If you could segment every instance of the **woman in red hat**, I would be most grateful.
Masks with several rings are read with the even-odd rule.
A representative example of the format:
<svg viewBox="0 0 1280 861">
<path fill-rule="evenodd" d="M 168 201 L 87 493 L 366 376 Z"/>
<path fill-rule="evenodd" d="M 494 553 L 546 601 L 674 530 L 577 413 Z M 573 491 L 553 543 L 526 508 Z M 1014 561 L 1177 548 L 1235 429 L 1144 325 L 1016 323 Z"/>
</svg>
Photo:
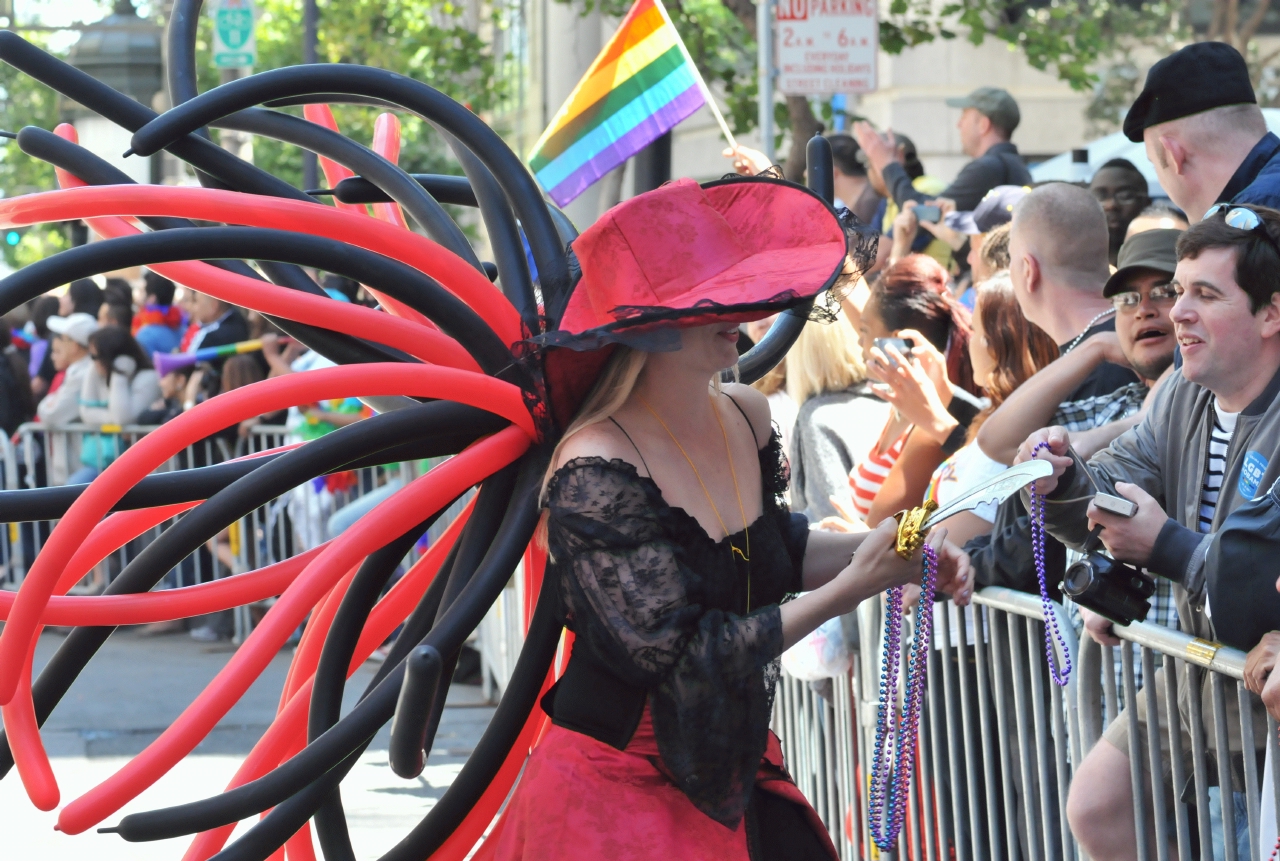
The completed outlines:
<svg viewBox="0 0 1280 861">
<path fill-rule="evenodd" d="M 545 494 L 549 581 L 557 585 L 562 621 L 576 636 L 569 667 L 542 703 L 554 723 L 533 753 L 488 851 L 500 859 L 793 859 L 837 857 L 824 827 L 784 770 L 777 738 L 768 730 L 780 654 L 806 633 L 885 589 L 921 578 L 921 559 L 903 561 L 895 552 L 893 523 L 860 536 L 809 531 L 803 516 L 789 514 L 782 500 L 788 472 L 764 396 L 743 385 L 718 385 L 721 372 L 737 365 L 738 324 L 804 304 L 832 286 L 846 268 L 846 238 L 834 211 L 808 189 L 778 180 L 758 178 L 700 185 L 685 179 L 622 203 L 584 233 L 572 245 L 583 272 L 556 330 L 543 338 L 545 379 L 554 415 L 568 426 L 552 458 Z M 966 601 L 969 587 L 967 558 L 936 533 L 929 539 L 942 556 L 941 587 Z"/>
</svg>

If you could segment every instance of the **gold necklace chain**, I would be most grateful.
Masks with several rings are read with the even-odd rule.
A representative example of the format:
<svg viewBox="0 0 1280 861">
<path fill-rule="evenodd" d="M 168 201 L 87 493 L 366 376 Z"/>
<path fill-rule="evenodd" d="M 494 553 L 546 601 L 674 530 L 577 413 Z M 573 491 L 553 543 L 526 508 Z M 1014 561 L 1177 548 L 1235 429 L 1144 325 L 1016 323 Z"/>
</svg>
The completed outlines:
<svg viewBox="0 0 1280 861">
<path fill-rule="evenodd" d="M 750 547 L 749 528 L 746 519 L 734 462 L 725 427 L 716 404 L 712 400 L 711 407 L 721 430 L 742 521 L 745 544 L 745 550 L 739 548 L 729 541 L 731 557 L 736 556 L 748 563 L 747 586 L 747 607 L 750 611 Z M 637 398 L 646 409 L 661 425 L 683 456 L 700 484 L 705 496 L 725 534 L 727 541 L 731 534 L 694 462 L 666 423 L 641 395 L 637 394 Z"/>
</svg>

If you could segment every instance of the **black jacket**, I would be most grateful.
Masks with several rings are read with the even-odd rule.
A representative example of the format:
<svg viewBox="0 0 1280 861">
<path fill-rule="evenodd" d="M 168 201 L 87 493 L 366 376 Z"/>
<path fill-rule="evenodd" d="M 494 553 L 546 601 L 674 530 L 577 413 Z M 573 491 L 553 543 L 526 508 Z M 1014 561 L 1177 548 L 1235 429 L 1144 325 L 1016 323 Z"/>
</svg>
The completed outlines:
<svg viewBox="0 0 1280 861">
<path fill-rule="evenodd" d="M 1031 185 L 1032 178 L 1015 145 L 1009 142 L 992 145 L 984 154 L 965 165 L 955 179 L 938 197 L 954 200 L 958 211 L 973 211 L 989 190 L 999 185 Z M 922 203 L 932 198 L 915 190 L 901 163 L 890 163 L 883 172 L 885 184 L 900 207 L 909 199 Z"/>
<path fill-rule="evenodd" d="M 1029 516 L 1019 497 L 1015 495 L 1000 505 L 992 531 L 969 540 L 964 549 L 973 564 L 975 587 L 1000 586 L 1034 594 L 1039 594 L 1038 576 L 1035 568 Z M 1045 534 L 1045 570 L 1049 596 L 1056 601 L 1061 601 L 1060 584 L 1065 573 L 1066 549 L 1062 543 Z"/>
<path fill-rule="evenodd" d="M 1256 499 L 1244 503 L 1227 517 L 1220 527 L 1215 541 L 1210 545 L 1206 562 L 1206 582 L 1207 604 L 1217 638 L 1225 644 L 1246 651 L 1258 644 L 1266 632 L 1280 629 L 1280 595 L 1275 586 L 1280 571 L 1280 483 L 1276 482 L 1269 491 Z"/>
</svg>

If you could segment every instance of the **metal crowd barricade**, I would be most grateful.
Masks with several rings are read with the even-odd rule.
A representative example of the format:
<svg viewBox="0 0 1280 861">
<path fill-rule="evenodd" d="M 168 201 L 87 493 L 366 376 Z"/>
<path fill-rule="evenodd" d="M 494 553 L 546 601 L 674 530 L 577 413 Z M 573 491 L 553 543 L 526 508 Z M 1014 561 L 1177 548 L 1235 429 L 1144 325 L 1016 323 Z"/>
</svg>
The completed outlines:
<svg viewBox="0 0 1280 861">
<path fill-rule="evenodd" d="M 513 674 L 515 664 L 524 641 L 521 619 L 522 608 L 524 604 L 523 561 L 517 568 L 513 576 L 498 598 L 488 611 L 476 633 L 475 645 L 481 657 L 482 691 L 487 701 L 495 701 L 505 690 Z"/>
<path fill-rule="evenodd" d="M 85 466 L 105 468 L 114 458 L 155 427 L 132 425 L 127 426 L 72 424 L 52 428 L 37 421 L 18 426 L 12 459 L 6 451 L 5 487 L 39 488 L 64 484 Z M 5 524 L 6 539 L 9 543 L 3 588 L 17 589 L 30 565 L 57 523 L 51 520 L 32 520 Z M 108 583 L 144 547 L 177 518 L 156 525 L 127 542 L 98 564 L 92 578 Z M 160 472 L 218 463 L 226 459 L 229 452 L 220 439 L 206 439 L 186 448 L 169 459 L 155 471 Z M 213 576 L 209 561 L 204 554 L 194 554 L 183 564 L 188 570 L 185 575 L 195 583 Z M 86 450 L 86 440 L 93 440 L 92 453 Z"/>
<path fill-rule="evenodd" d="M 22 553 L 21 531 L 17 523 L 7 523 L 0 534 L 0 589 L 16 589 L 25 570 L 25 564 Z M 8 435 L 0 434 L 0 480 L 3 489 L 17 489 L 19 485 L 19 473 L 16 450 Z"/>
<path fill-rule="evenodd" d="M 1139 860 L 1149 859 L 1188 858 L 1265 861 L 1273 847 L 1260 845 L 1259 834 L 1263 818 L 1280 818 L 1280 801 L 1270 810 L 1261 810 L 1264 753 L 1269 747 L 1273 763 L 1277 762 L 1276 721 L 1258 714 L 1257 698 L 1249 693 L 1242 682 L 1245 653 L 1157 626 L 1138 623 L 1115 630 L 1120 638 L 1136 645 L 1145 680 L 1152 682 L 1135 691 L 1133 648 L 1120 648 L 1125 702 L 1134 704 L 1141 699 L 1150 717 L 1162 706 L 1169 718 L 1164 732 L 1167 755 L 1162 751 L 1160 732 L 1145 732 L 1146 748 L 1130 756 Z M 1087 641 L 1081 649 L 1082 683 L 1080 690 L 1082 727 L 1091 739 L 1103 713 L 1117 714 L 1116 692 L 1098 684 L 1096 666 L 1110 667 L 1112 649 Z M 1137 711 L 1128 708 L 1122 716 L 1128 721 L 1130 739 L 1138 738 Z M 1280 781 L 1274 782 L 1275 798 L 1280 800 Z M 1238 821 L 1236 805 L 1244 807 Z"/>
<path fill-rule="evenodd" d="M 874 743 L 883 628 L 880 602 L 867 601 L 858 609 L 858 648 L 852 673 L 820 683 L 801 682 L 784 674 L 777 689 L 773 725 L 782 742 L 788 770 L 819 813 L 843 859 L 909 858 L 924 861 L 1029 861 L 1088 858 L 1071 835 L 1065 806 L 1072 774 L 1120 711 L 1120 702 L 1136 703 L 1142 697 L 1153 715 L 1157 700 L 1173 704 L 1168 757 L 1161 755 L 1157 734 L 1149 734 L 1146 749 L 1130 760 L 1137 803 L 1135 815 L 1169 838 L 1150 847 L 1146 826 L 1139 827 L 1138 859 L 1195 858 L 1205 861 L 1266 861 L 1271 847 L 1259 847 L 1262 756 L 1232 755 L 1228 726 L 1239 726 L 1238 738 L 1264 740 L 1276 757 L 1275 722 L 1267 718 L 1265 736 L 1242 681 L 1244 653 L 1141 622 L 1116 631 L 1139 649 L 1121 648 L 1117 657 L 1088 638 L 1078 642 L 1061 606 L 1052 604 L 1075 670 L 1066 689 L 1054 685 L 1045 663 L 1043 613 L 1039 597 L 998 587 L 978 591 L 969 609 L 938 603 L 928 685 L 905 826 L 895 853 L 881 853 L 871 841 L 866 809 L 871 751 Z M 1235 798 L 1229 791 L 1212 804 L 1212 785 L 1231 786 L 1234 771 L 1247 822 L 1247 849 L 1238 852 L 1235 839 Z M 1134 661 L 1140 661 L 1149 684 L 1135 690 Z M 1177 708 L 1179 689 L 1202 692 Z M 1123 665 L 1123 689 L 1116 690 L 1114 660 Z M 1121 714 L 1135 738 L 1136 712 Z M 1228 705 L 1233 684 L 1236 713 Z M 1176 726 L 1191 740 L 1183 745 Z M 1175 670 L 1155 675 L 1161 665 Z"/>
</svg>

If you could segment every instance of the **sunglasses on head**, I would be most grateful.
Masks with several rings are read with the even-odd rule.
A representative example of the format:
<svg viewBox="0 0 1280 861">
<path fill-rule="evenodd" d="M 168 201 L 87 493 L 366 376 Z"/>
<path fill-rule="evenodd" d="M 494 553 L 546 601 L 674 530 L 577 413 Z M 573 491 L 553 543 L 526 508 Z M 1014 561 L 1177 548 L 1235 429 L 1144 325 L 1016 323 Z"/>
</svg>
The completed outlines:
<svg viewBox="0 0 1280 861">
<path fill-rule="evenodd" d="M 1275 251 L 1280 255 L 1280 247 L 1267 229 L 1261 218 L 1254 210 L 1241 206 L 1234 206 L 1226 203 L 1214 205 L 1206 214 L 1206 218 L 1221 216 L 1226 225 L 1235 229 L 1256 234 L 1264 238 Z"/>
</svg>

